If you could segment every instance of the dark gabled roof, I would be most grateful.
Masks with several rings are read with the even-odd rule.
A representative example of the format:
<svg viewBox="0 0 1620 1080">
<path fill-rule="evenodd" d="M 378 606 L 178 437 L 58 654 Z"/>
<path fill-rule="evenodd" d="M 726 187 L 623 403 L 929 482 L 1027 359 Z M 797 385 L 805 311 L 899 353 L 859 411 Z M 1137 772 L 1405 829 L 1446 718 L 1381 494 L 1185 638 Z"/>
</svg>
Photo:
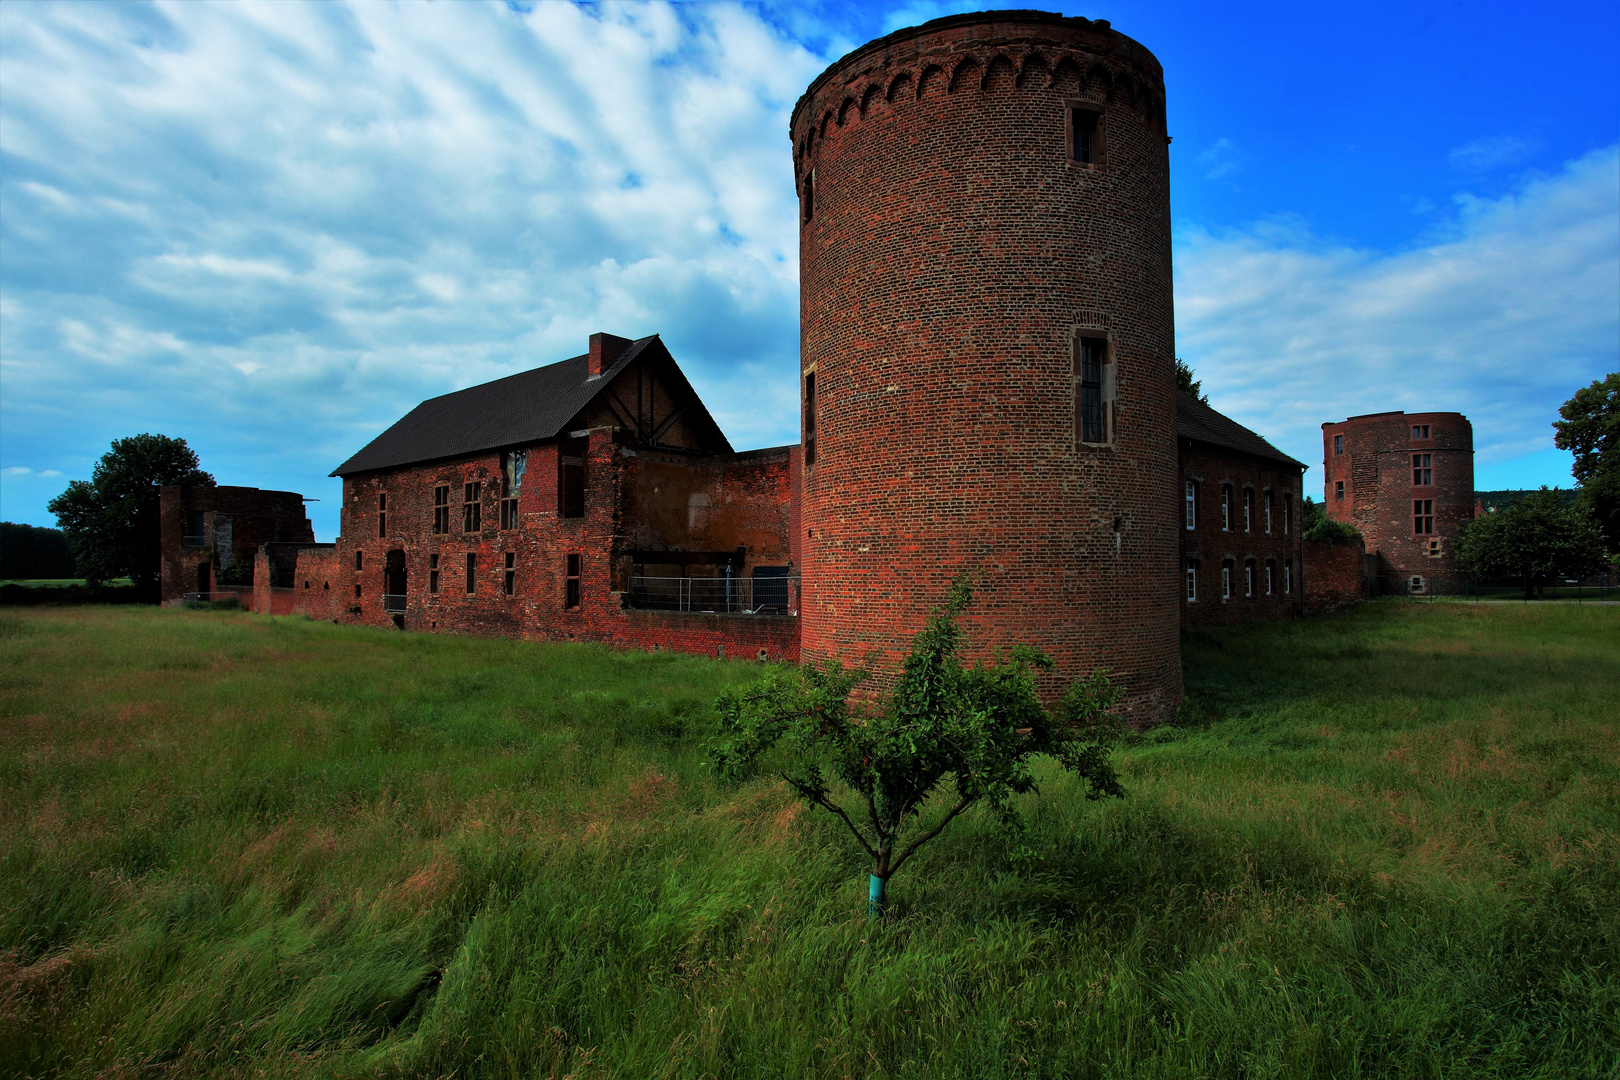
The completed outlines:
<svg viewBox="0 0 1620 1080">
<path fill-rule="evenodd" d="M 1196 441 L 1220 448 L 1239 452 L 1252 456 L 1285 463 L 1304 470 L 1307 466 L 1278 450 L 1256 433 L 1232 420 L 1185 392 L 1177 392 L 1177 439 Z"/>
<path fill-rule="evenodd" d="M 426 400 L 333 471 L 335 477 L 469 455 L 490 450 L 526 445 L 558 437 L 578 414 L 609 386 L 613 378 L 642 356 L 659 355 L 670 362 L 680 387 L 689 392 L 690 387 L 656 334 L 632 342 L 600 378 L 587 380 L 587 354 Z M 709 416 L 699 401 L 697 407 L 705 420 Z"/>
</svg>

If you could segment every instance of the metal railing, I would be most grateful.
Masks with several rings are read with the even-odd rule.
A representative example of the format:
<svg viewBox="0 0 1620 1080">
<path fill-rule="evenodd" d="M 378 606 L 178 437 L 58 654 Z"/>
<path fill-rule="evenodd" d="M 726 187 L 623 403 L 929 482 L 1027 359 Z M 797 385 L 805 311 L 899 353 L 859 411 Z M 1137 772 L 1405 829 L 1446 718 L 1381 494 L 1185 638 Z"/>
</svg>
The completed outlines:
<svg viewBox="0 0 1620 1080">
<path fill-rule="evenodd" d="M 383 594 L 384 612 L 394 613 L 406 611 L 407 603 L 407 598 L 405 594 Z"/>
<path fill-rule="evenodd" d="M 1405 577 L 1377 576 L 1366 579 L 1367 597 L 1398 597 L 1411 600 L 1457 599 L 1472 602 L 1541 600 L 1613 602 L 1620 597 L 1620 589 L 1610 583 L 1606 575 L 1584 580 L 1564 579 L 1539 583 L 1532 588 L 1530 597 L 1526 597 L 1522 582 L 1482 581 L 1465 571 Z"/>
<path fill-rule="evenodd" d="M 628 605 L 637 609 L 737 615 L 785 615 L 789 613 L 788 579 L 784 577 L 728 578 L 654 577 L 638 575 L 631 578 Z"/>
<path fill-rule="evenodd" d="M 202 535 L 182 536 L 182 548 L 204 548 L 208 546 L 206 536 Z"/>
</svg>

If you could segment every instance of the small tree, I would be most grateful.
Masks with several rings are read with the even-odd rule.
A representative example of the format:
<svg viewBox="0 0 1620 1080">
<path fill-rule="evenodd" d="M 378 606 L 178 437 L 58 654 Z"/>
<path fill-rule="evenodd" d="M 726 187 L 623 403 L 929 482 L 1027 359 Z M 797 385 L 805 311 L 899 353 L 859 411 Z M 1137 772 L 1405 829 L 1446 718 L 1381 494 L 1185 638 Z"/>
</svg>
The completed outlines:
<svg viewBox="0 0 1620 1080">
<path fill-rule="evenodd" d="M 1201 380 L 1194 380 L 1194 369 L 1178 357 L 1174 360 L 1178 389 L 1190 395 L 1203 404 L 1208 404 L 1208 395 L 1201 392 Z"/>
<path fill-rule="evenodd" d="M 183 440 L 160 435 L 143 434 L 115 440 L 93 469 L 91 481 L 72 481 L 67 490 L 47 504 L 71 544 L 80 575 L 92 584 L 127 575 L 141 590 L 149 590 L 158 575 L 159 543 L 158 499 L 160 486 L 178 484 L 214 487 L 214 477 L 200 470 L 198 458 Z"/>
<path fill-rule="evenodd" d="M 1610 553 L 1620 553 L 1620 373 L 1613 373 L 1576 392 L 1560 409 L 1561 421 L 1555 421 L 1555 445 L 1574 453 L 1573 474 L 1580 486 L 1581 500 L 1603 533 L 1605 542 Z"/>
<path fill-rule="evenodd" d="M 1302 535 L 1305 540 L 1334 542 L 1353 541 L 1360 536 L 1359 532 L 1347 524 L 1333 520 L 1326 515 L 1325 507 L 1316 503 L 1308 495 L 1302 503 Z"/>
<path fill-rule="evenodd" d="M 913 643 L 892 697 L 864 715 L 850 712 L 847 696 L 866 673 L 842 668 L 838 663 L 775 671 L 745 689 L 725 692 L 716 703 L 722 720 L 710 753 L 721 776 L 740 781 L 767 767 L 779 773 L 801 799 L 838 817 L 871 859 L 869 911 L 881 912 L 887 881 L 923 846 L 975 803 L 983 802 L 1016 832 L 1021 825 L 1011 796 L 1036 790 L 1030 759 L 1047 755 L 1085 780 L 1088 799 L 1124 794 L 1108 757 L 1108 745 L 1118 733 L 1118 722 L 1107 712 L 1119 694 L 1102 671 L 1071 685 L 1056 711 L 1047 711 L 1036 694 L 1034 670 L 1051 668 L 1051 659 L 1025 646 L 992 663 L 966 667 L 956 658 L 962 635 L 956 618 L 971 600 L 970 582 L 958 579 L 943 610 L 935 611 Z M 920 815 L 931 795 L 947 788 L 954 796 L 949 810 L 924 828 Z"/>
<path fill-rule="evenodd" d="M 1465 522 L 1455 545 L 1459 565 L 1485 578 L 1521 580 L 1527 600 L 1548 581 L 1567 576 L 1581 577 L 1605 569 L 1603 538 L 1582 504 L 1567 504 L 1554 492 L 1544 487 L 1513 504 L 1485 516 Z"/>
</svg>

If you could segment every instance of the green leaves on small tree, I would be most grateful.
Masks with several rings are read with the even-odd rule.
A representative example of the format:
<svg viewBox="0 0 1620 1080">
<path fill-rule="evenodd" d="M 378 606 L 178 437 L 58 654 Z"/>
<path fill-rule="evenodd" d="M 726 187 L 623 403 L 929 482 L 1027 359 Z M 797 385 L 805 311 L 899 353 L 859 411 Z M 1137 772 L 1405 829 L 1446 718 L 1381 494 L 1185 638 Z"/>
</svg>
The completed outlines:
<svg viewBox="0 0 1620 1080">
<path fill-rule="evenodd" d="M 76 481 L 48 504 L 72 547 L 79 574 L 92 584 L 127 575 L 141 589 L 148 591 L 159 573 L 159 487 L 169 485 L 215 486 L 214 477 L 200 469 L 198 457 L 183 440 L 148 433 L 115 440 L 95 466 L 90 481 Z"/>
<path fill-rule="evenodd" d="M 1574 453 L 1573 474 L 1580 486 L 1581 500 L 1601 530 L 1609 552 L 1620 554 L 1620 373 L 1612 373 L 1579 390 L 1560 409 L 1561 421 L 1555 421 L 1555 446 Z"/>
<path fill-rule="evenodd" d="M 1359 532 L 1347 524 L 1333 520 L 1326 515 L 1325 508 L 1307 496 L 1302 503 L 1302 532 L 1304 540 L 1315 541 L 1342 542 L 1354 541 L 1360 536 Z"/>
<path fill-rule="evenodd" d="M 1493 513 L 1465 522 L 1455 544 L 1458 564 L 1486 579 L 1522 581 L 1527 599 L 1536 589 L 1562 577 L 1582 577 L 1605 568 L 1603 537 L 1582 504 L 1568 504 L 1554 492 L 1544 487 Z"/>
<path fill-rule="evenodd" d="M 1051 668 L 1050 658 L 1025 646 L 991 663 L 964 667 L 957 655 L 962 636 L 957 617 L 971 601 L 970 582 L 959 578 L 945 604 L 915 638 L 895 690 L 888 700 L 864 713 L 851 712 L 847 699 L 866 672 L 842 668 L 837 662 L 774 671 L 747 688 L 726 692 L 717 702 L 721 725 L 709 752 L 721 776 L 738 782 L 768 770 L 780 774 L 800 797 L 840 819 L 872 861 L 873 903 L 881 905 L 884 883 L 963 811 L 981 802 L 1016 831 L 1021 824 L 1011 797 L 1036 790 L 1031 761 L 1045 754 L 1085 780 L 1088 799 L 1124 795 L 1107 752 L 1120 727 L 1109 711 L 1119 694 L 1101 670 L 1071 685 L 1055 711 L 1044 708 L 1036 692 L 1035 671 Z M 935 792 L 948 795 L 949 807 L 925 825 L 923 810 Z"/>
</svg>

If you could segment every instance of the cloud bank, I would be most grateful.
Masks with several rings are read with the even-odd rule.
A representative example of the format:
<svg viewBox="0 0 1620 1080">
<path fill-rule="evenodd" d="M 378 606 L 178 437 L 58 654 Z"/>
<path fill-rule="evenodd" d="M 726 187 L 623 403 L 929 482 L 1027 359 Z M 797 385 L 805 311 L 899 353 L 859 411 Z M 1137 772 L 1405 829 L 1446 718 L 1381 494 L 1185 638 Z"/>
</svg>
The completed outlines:
<svg viewBox="0 0 1620 1080">
<path fill-rule="evenodd" d="M 1488 490 L 1495 467 L 1551 449 L 1556 408 L 1578 388 L 1612 370 L 1620 353 L 1620 150 L 1612 146 L 1575 160 L 1556 175 L 1528 177 L 1513 194 L 1493 201 L 1460 197 L 1449 225 L 1408 250 L 1381 254 L 1329 242 L 1285 221 L 1223 232 L 1186 226 L 1176 238 L 1176 291 L 1179 353 L 1195 367 L 1215 405 L 1314 467 L 1321 464 L 1320 424 L 1350 415 L 1395 409 L 1460 411 L 1470 416 L 1476 436 L 1476 483 Z M 1308 482 L 1320 482 L 1319 466 Z"/>
<path fill-rule="evenodd" d="M 737 446 L 754 446 L 796 438 L 796 205 L 786 131 L 790 107 L 824 62 L 740 8 L 545 4 L 526 12 L 497 6 L 221 4 L 6 5 L 0 25 L 3 278 L 0 342 L 5 457 L 84 473 L 112 437 L 146 429 L 187 437 L 222 480 L 315 491 L 323 474 L 422 398 L 580 353 L 590 332 L 662 333 Z M 319 507 L 323 536 L 335 531 L 335 506 Z"/>
</svg>

